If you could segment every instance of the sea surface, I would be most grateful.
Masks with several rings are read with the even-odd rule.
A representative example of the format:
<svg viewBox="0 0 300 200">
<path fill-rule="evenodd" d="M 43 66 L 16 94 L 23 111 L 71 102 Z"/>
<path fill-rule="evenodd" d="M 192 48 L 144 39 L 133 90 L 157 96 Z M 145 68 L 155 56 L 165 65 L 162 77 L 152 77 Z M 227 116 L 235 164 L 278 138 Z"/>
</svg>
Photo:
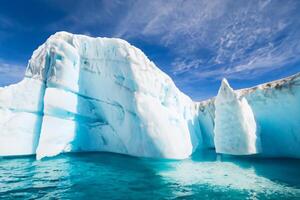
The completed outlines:
<svg viewBox="0 0 300 200">
<path fill-rule="evenodd" d="M 20 157 L 0 157 L 0 199 L 123 199 L 139 199 L 143 200 L 150 199 L 254 199 L 300 199 L 300 160 L 294 159 L 268 159 L 253 157 L 228 157 L 217 155 L 212 151 L 196 152 L 191 158 L 184 160 L 171 160 L 139 158 L 109 153 L 79 153 L 65 154 L 52 158 L 37 161 L 34 156 Z"/>
</svg>

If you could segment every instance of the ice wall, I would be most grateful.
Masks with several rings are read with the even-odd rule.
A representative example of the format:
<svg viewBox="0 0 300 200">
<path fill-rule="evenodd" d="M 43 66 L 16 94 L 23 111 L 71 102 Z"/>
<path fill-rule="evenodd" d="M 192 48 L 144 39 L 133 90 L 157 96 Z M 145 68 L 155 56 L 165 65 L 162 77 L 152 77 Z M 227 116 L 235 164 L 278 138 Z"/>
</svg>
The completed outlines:
<svg viewBox="0 0 300 200">
<path fill-rule="evenodd" d="M 266 156 L 272 156 L 295 157 L 300 158 L 300 74 L 293 75 L 294 76 L 255 87 L 251 89 L 241 90 L 237 92 L 240 96 L 246 97 L 255 115 L 261 133 L 262 153 Z"/>
<path fill-rule="evenodd" d="M 277 157 L 293 157 L 300 158 L 300 74 L 298 73 L 290 77 L 264 84 L 251 88 L 234 91 L 239 99 L 244 98 L 246 99 L 253 112 L 260 136 L 261 149 L 260 156 Z M 216 105 L 215 98 L 205 101 L 205 104 L 201 103 L 197 103 L 199 106 L 199 115 L 198 115 L 201 128 L 203 134 L 209 136 L 211 141 L 214 139 L 214 130 L 215 124 L 210 121 L 215 121 L 214 115 L 207 115 L 206 113 L 216 113 L 215 103 Z"/>
</svg>

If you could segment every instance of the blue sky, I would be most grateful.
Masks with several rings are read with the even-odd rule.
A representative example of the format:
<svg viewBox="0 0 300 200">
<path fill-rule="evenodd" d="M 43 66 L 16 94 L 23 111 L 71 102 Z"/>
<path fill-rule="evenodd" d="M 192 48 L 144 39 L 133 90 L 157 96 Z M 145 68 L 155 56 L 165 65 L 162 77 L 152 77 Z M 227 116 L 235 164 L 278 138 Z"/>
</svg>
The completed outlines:
<svg viewBox="0 0 300 200">
<path fill-rule="evenodd" d="M 164 0 L 118 1 L 108 0 L 104 1 L 82 0 L 17 0 L 1 0 L 0 5 L 0 86 L 16 82 L 22 79 L 28 61 L 33 51 L 46 40 L 49 36 L 57 31 L 66 31 L 94 36 L 116 37 L 123 38 L 144 51 L 147 56 L 160 68 L 172 77 L 178 87 L 195 100 L 200 100 L 216 95 L 221 79 L 225 76 L 234 88 L 248 87 L 287 76 L 300 71 L 300 0 L 265 0 L 261 1 L 255 0 L 248 1 L 244 0 Z"/>
</svg>

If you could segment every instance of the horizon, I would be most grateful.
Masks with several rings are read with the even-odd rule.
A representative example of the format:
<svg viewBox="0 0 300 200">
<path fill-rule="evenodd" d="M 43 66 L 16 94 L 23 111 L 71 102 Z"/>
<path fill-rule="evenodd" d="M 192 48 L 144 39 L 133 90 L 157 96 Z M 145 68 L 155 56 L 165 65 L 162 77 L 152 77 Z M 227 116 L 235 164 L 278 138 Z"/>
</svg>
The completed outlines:
<svg viewBox="0 0 300 200">
<path fill-rule="evenodd" d="M 143 51 L 147 57 L 172 78 L 178 88 L 194 100 L 203 100 L 215 96 L 220 86 L 222 78 L 226 78 L 234 89 L 244 88 L 283 78 L 300 72 L 300 23 L 298 19 L 300 15 L 297 11 L 300 7 L 300 1 L 288 1 L 284 3 L 277 1 L 236 2 L 232 1 L 166 1 L 162 2 L 130 1 L 75 1 L 42 1 L 12 2 L 4 0 L 0 4 L 0 86 L 8 85 L 19 81 L 23 78 L 26 66 L 34 50 L 45 42 L 48 37 L 58 31 L 64 31 L 96 37 L 117 37 L 125 40 Z M 197 10 L 200 7 L 204 9 Z"/>
</svg>

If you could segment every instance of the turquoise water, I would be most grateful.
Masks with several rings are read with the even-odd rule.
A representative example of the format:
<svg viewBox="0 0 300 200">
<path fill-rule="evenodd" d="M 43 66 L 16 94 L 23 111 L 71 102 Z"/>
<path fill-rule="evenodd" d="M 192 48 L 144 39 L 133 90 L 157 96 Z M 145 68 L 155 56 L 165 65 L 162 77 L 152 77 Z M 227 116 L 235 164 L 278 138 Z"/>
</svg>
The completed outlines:
<svg viewBox="0 0 300 200">
<path fill-rule="evenodd" d="M 143 159 L 108 153 L 88 153 L 66 154 L 36 162 L 35 157 L 20 157 L 0 158 L 0 199 L 116 199 L 300 199 L 300 160 L 292 159 L 266 159 L 249 157 L 237 158 L 218 156 L 211 152 L 196 153 L 192 158 L 183 161 Z"/>
</svg>

